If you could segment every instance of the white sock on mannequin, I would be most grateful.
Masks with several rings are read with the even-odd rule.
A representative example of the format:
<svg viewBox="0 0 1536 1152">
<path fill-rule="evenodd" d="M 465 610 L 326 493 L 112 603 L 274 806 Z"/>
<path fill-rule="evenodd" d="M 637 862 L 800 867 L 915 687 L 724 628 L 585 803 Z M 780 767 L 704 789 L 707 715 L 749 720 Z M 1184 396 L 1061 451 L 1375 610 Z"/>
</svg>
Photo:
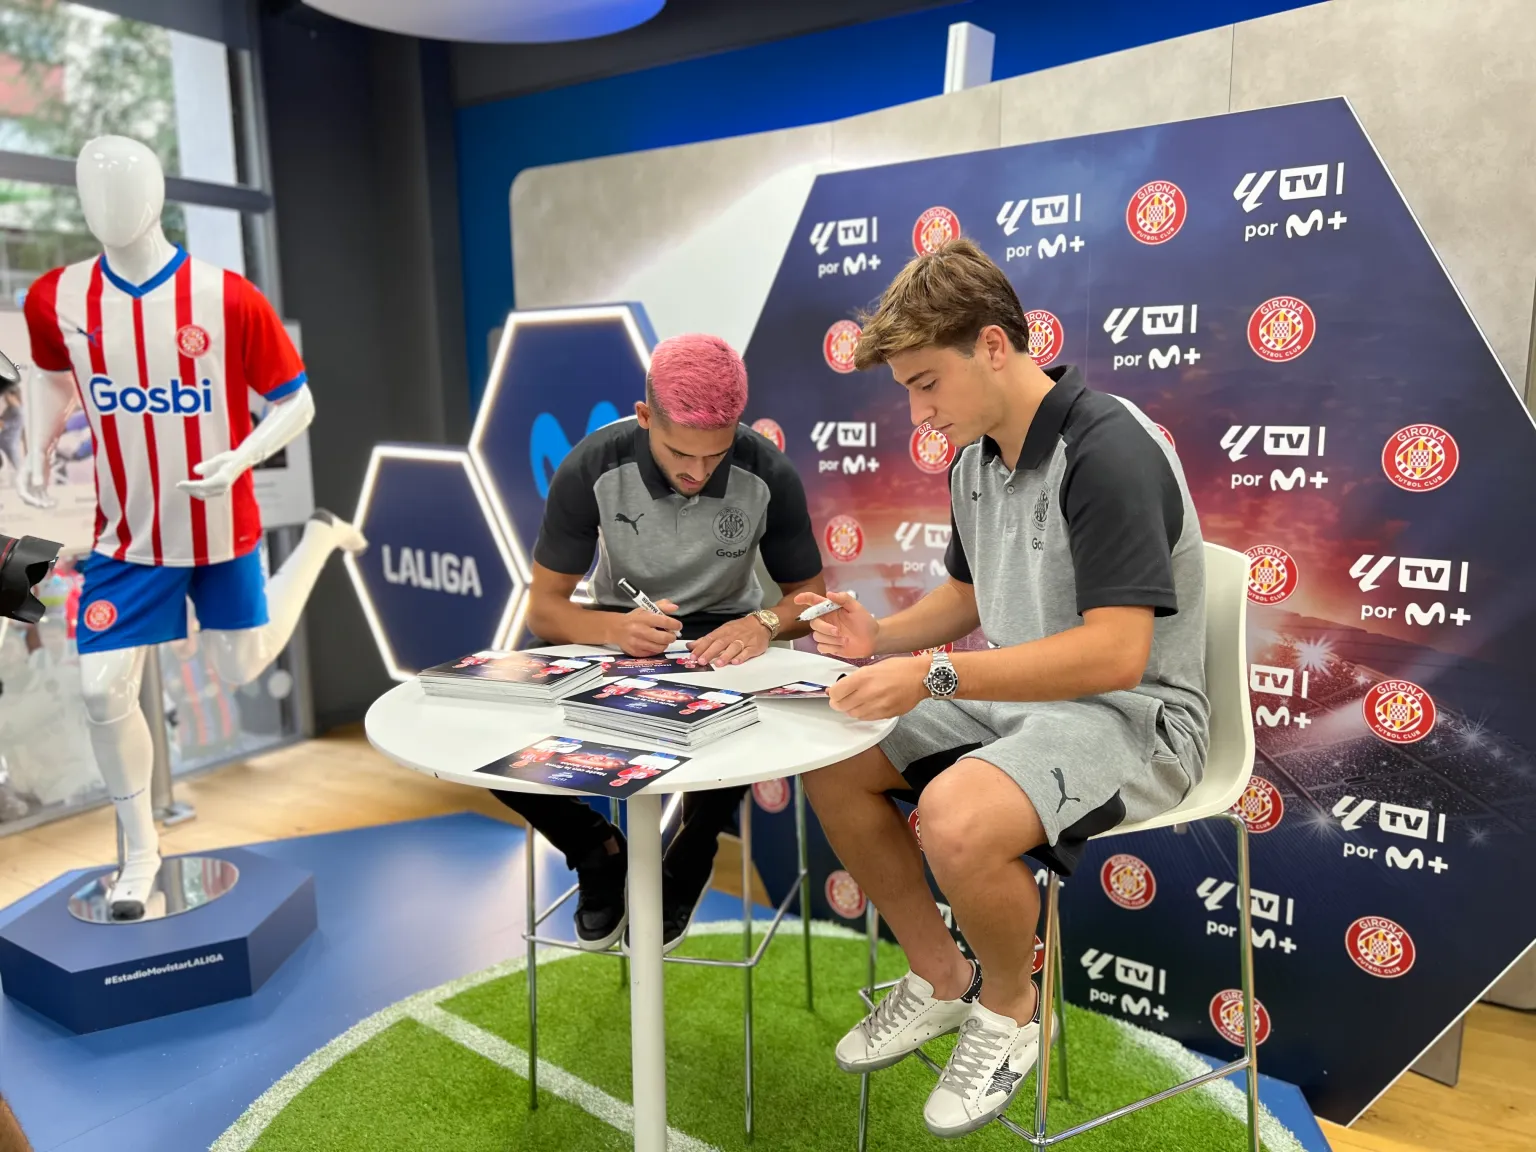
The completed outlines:
<svg viewBox="0 0 1536 1152">
<path fill-rule="evenodd" d="M 153 753 L 149 729 L 143 713 L 135 708 L 123 717 L 103 723 L 89 721 L 88 729 L 97 764 L 114 805 L 124 835 L 124 866 L 109 896 L 115 918 L 138 919 L 160 866 L 159 841 L 154 821 L 150 785 Z"/>
<path fill-rule="evenodd" d="M 251 682 L 281 653 L 291 638 L 316 581 L 331 553 L 339 548 L 356 554 L 366 548 L 366 539 L 351 524 L 320 510 L 306 524 L 300 544 L 266 583 L 269 622 L 259 628 L 204 633 L 217 675 L 226 683 L 237 686 Z"/>
</svg>

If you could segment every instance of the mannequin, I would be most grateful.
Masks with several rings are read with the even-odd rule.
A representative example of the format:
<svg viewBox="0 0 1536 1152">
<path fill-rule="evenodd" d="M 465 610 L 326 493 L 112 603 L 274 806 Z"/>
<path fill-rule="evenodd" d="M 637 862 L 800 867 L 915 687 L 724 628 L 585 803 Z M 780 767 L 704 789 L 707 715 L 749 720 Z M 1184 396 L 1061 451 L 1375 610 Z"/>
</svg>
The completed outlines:
<svg viewBox="0 0 1536 1152">
<path fill-rule="evenodd" d="M 49 453 L 77 396 L 91 422 L 97 466 L 98 511 L 95 547 L 86 565 L 77 636 L 91 744 L 124 832 L 125 862 L 108 897 L 114 919 L 141 919 L 161 863 L 150 794 L 151 738 L 138 701 L 144 662 L 157 644 L 186 637 L 188 597 L 192 598 L 216 673 L 231 686 L 252 682 L 286 646 L 324 563 L 337 548 L 359 553 L 367 543 L 353 526 L 320 509 L 307 524 L 300 544 L 263 588 L 259 550 L 261 531 L 248 471 L 296 438 L 313 420 L 314 403 L 303 367 L 269 303 L 244 278 L 196 261 L 166 239 L 160 226 L 165 177 L 150 149 L 125 137 L 105 136 L 86 143 L 77 160 L 77 184 L 87 225 L 104 249 L 102 257 L 46 274 L 29 291 L 25 308 L 36 365 L 27 380 L 28 456 L 17 494 L 35 506 L 48 507 Z M 267 397 L 270 413 L 251 430 L 247 388 Z"/>
</svg>

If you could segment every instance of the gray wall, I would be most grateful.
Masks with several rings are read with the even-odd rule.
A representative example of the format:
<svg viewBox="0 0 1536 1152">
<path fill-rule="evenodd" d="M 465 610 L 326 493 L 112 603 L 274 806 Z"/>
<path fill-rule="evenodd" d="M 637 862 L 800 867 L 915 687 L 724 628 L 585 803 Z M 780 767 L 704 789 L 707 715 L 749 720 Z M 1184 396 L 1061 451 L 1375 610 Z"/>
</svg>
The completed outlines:
<svg viewBox="0 0 1536 1152">
<path fill-rule="evenodd" d="M 318 409 L 311 436 L 317 502 L 347 517 L 353 512 L 372 445 L 381 440 L 464 442 L 469 430 L 468 389 L 462 337 L 462 305 L 452 121 L 445 48 L 309 15 L 265 18 L 261 35 L 284 311 L 303 325 L 304 355 Z M 320 580 L 306 615 L 317 726 L 324 728 L 358 719 L 376 696 L 391 686 L 342 565 L 333 561 Z"/>
<path fill-rule="evenodd" d="M 784 197 L 802 196 L 813 173 L 1058 138 L 1341 95 L 1348 97 L 1516 387 L 1524 393 L 1536 265 L 1536 219 L 1529 192 L 1536 184 L 1536 5 L 1530 0 L 1332 0 L 1318 5 L 1051 69 L 830 124 L 529 170 L 520 174 L 510 194 L 518 306 L 533 307 L 637 297 L 670 329 L 723 324 L 706 293 L 693 290 L 700 268 L 685 261 L 690 235 L 714 231 L 713 262 L 731 266 L 730 234 L 760 232 L 766 220 L 794 220 L 793 206 L 747 202 L 770 180 L 805 171 L 801 186 L 785 178 Z M 777 264 L 748 258 L 739 264 L 737 291 L 764 294 Z M 780 253 L 791 238 L 786 230 L 770 239 Z"/>
</svg>

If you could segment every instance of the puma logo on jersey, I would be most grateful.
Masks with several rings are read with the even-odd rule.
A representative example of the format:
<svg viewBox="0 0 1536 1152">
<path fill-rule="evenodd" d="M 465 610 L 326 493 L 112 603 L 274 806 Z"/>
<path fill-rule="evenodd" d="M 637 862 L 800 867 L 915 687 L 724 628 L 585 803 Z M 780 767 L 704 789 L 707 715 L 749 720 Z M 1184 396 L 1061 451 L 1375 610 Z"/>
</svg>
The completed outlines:
<svg viewBox="0 0 1536 1152">
<path fill-rule="evenodd" d="M 1071 801 L 1080 802 L 1080 797 L 1068 796 L 1064 776 L 1062 770 L 1058 767 L 1053 767 L 1052 772 L 1058 785 L 1061 795 L 1061 799 L 1058 805 L 1058 812 L 1060 812 L 1067 802 Z"/>
<path fill-rule="evenodd" d="M 631 518 L 622 513 L 615 514 L 614 521 L 628 524 L 634 531 L 637 536 L 639 531 L 638 526 L 638 520 L 646 514 L 642 512 L 635 517 Z"/>
</svg>

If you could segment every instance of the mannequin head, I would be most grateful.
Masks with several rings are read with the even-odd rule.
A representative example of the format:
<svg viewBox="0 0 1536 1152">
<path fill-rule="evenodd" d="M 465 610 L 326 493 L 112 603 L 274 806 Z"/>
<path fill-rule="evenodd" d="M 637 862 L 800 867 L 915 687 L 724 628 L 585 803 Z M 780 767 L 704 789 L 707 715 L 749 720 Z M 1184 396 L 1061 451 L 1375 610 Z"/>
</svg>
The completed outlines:
<svg viewBox="0 0 1536 1152">
<path fill-rule="evenodd" d="M 143 144 L 122 136 L 101 136 L 86 142 L 77 159 L 77 185 L 87 226 L 106 249 L 127 248 L 159 226 L 165 195 L 163 170 L 155 154 Z"/>
</svg>

